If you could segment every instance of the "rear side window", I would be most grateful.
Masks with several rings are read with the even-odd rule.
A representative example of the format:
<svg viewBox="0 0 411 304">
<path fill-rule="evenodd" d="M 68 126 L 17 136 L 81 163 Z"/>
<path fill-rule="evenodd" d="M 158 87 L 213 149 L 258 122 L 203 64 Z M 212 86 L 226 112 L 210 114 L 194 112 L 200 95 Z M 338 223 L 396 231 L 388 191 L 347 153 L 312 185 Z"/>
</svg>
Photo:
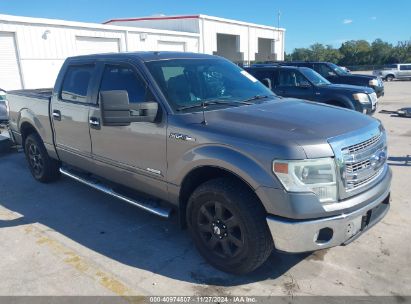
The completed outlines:
<svg viewBox="0 0 411 304">
<path fill-rule="evenodd" d="M 69 66 L 63 81 L 62 89 L 60 98 L 67 101 L 85 103 L 87 102 L 87 92 L 90 82 L 94 68 L 94 65 L 84 65 L 80 66 Z"/>
<path fill-rule="evenodd" d="M 100 92 L 101 91 L 123 90 L 127 91 L 130 103 L 138 103 L 142 102 L 153 101 L 153 96 L 147 87 L 145 83 L 131 68 L 122 66 L 107 65 L 105 68 L 100 88 Z"/>
<path fill-rule="evenodd" d="M 400 65 L 400 70 L 411 70 L 411 65 Z"/>
<path fill-rule="evenodd" d="M 271 84 L 271 88 L 272 87 L 277 84 L 274 78 L 274 72 L 273 70 L 263 69 L 252 69 L 252 70 L 247 71 L 260 81 L 266 80 L 267 81 Z"/>
</svg>

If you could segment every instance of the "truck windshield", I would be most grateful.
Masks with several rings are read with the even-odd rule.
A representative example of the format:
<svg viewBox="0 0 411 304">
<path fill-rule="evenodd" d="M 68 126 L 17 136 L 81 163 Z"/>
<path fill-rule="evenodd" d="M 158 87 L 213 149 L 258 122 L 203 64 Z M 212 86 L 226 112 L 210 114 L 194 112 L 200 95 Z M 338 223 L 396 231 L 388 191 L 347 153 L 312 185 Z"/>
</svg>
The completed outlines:
<svg viewBox="0 0 411 304">
<path fill-rule="evenodd" d="M 178 59 L 151 61 L 146 63 L 147 66 L 172 108 L 177 111 L 202 111 L 202 105 L 207 105 L 207 109 L 218 107 L 238 106 L 250 104 L 250 102 L 256 102 L 263 98 L 275 96 L 272 92 L 251 75 L 237 66 L 224 59 L 213 59 Z"/>
<path fill-rule="evenodd" d="M 331 63 L 329 63 L 330 68 L 338 75 L 348 75 L 351 74 L 339 66 L 335 64 Z"/>
<path fill-rule="evenodd" d="M 314 70 L 307 68 L 303 68 L 305 69 L 301 69 L 301 71 L 306 78 L 312 83 L 317 86 L 325 85 L 329 85 L 330 83 L 330 82 Z"/>
<path fill-rule="evenodd" d="M 393 64 L 394 65 L 385 65 L 382 69 L 384 70 L 397 69 L 397 65 Z"/>
</svg>

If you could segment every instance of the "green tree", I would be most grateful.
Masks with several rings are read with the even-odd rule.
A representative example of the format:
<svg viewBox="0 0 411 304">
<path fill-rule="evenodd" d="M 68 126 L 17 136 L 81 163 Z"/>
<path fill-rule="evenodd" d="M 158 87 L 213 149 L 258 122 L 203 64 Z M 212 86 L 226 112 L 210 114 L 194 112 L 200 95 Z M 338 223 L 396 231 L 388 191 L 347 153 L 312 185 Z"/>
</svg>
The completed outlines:
<svg viewBox="0 0 411 304">
<path fill-rule="evenodd" d="M 380 39 L 376 39 L 371 45 L 371 52 L 372 54 L 370 62 L 367 64 L 371 64 L 380 65 L 385 64 L 389 62 L 392 55 L 393 48 L 392 44 L 385 42 Z"/>
<path fill-rule="evenodd" d="M 343 56 L 340 62 L 343 65 L 362 65 L 369 64 L 371 60 L 372 55 L 371 46 L 367 41 L 363 40 L 352 40 L 346 42 L 342 44 L 339 50 Z"/>
<path fill-rule="evenodd" d="M 396 62 L 400 63 L 405 62 L 411 62 L 411 41 L 399 41 L 397 45 L 393 50 L 393 58 L 394 58 Z"/>
<path fill-rule="evenodd" d="M 307 48 L 297 48 L 290 54 L 286 55 L 286 60 L 317 61 L 326 61 L 345 66 L 362 65 L 382 65 L 392 63 L 407 62 L 411 62 L 411 40 L 398 42 L 395 47 L 391 44 L 377 38 L 374 42 L 370 43 L 364 40 L 353 40 L 345 42 L 338 48 L 334 48 L 330 45 L 324 45 L 320 43 L 316 43 Z"/>
</svg>

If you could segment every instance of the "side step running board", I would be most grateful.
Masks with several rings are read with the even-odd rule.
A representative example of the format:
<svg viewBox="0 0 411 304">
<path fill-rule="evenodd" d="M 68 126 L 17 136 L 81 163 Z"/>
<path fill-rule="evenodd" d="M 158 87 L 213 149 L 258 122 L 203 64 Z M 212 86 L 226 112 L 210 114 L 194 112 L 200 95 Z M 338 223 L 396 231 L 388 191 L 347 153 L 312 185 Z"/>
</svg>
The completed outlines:
<svg viewBox="0 0 411 304">
<path fill-rule="evenodd" d="M 164 218 L 169 218 L 171 213 L 171 209 L 158 206 L 150 206 L 151 201 L 147 200 L 148 199 L 143 199 L 139 201 L 127 197 L 114 191 L 114 190 L 101 183 L 91 180 L 89 180 L 84 177 L 82 177 L 60 167 L 60 172 L 64 175 L 73 179 L 90 187 L 112 196 L 144 210 Z"/>
</svg>

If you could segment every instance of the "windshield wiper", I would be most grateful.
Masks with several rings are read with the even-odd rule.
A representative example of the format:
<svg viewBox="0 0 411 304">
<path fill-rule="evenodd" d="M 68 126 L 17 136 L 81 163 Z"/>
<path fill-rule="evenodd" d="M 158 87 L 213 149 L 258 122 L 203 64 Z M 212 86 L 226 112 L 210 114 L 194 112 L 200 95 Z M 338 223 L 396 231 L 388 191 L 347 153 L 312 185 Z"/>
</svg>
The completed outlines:
<svg viewBox="0 0 411 304">
<path fill-rule="evenodd" d="M 271 96 L 275 96 L 273 95 L 256 95 L 252 97 L 242 101 L 243 102 L 247 102 L 254 101 L 262 99 L 269 98 Z"/>
<path fill-rule="evenodd" d="M 207 100 L 207 101 L 200 102 L 202 103 L 187 106 L 183 106 L 176 109 L 176 111 L 183 111 L 189 109 L 200 108 L 204 108 L 210 105 L 240 105 L 238 104 L 247 105 L 251 105 L 253 104 L 246 101 L 233 101 L 213 100 Z"/>
</svg>

